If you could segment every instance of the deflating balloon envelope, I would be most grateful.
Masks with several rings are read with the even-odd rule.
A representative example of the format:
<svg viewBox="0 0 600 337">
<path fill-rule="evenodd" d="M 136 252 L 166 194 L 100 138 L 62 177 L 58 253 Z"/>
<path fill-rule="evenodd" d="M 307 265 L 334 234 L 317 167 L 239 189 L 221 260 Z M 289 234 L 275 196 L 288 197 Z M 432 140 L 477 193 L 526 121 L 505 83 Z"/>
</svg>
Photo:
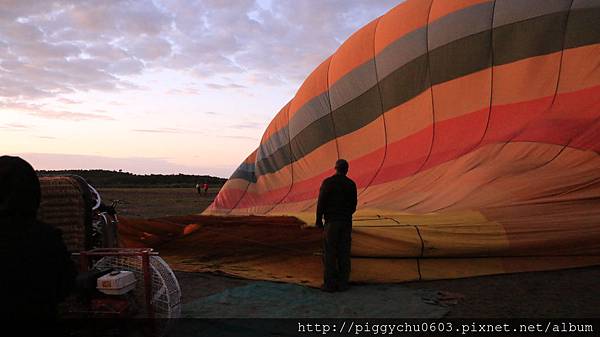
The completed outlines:
<svg viewBox="0 0 600 337">
<path fill-rule="evenodd" d="M 293 98 L 275 116 L 267 128 L 257 149 L 241 163 L 205 214 L 234 215 L 293 215 L 311 223 L 321 181 L 333 173 L 334 162 L 341 157 L 350 163 L 349 176 L 358 184 L 360 205 L 354 220 L 353 255 L 365 258 L 416 258 L 421 279 L 564 267 L 599 263 L 600 247 L 600 28 L 600 0 L 454 1 L 430 0 L 407 0 L 357 31 L 307 77 Z"/>
</svg>

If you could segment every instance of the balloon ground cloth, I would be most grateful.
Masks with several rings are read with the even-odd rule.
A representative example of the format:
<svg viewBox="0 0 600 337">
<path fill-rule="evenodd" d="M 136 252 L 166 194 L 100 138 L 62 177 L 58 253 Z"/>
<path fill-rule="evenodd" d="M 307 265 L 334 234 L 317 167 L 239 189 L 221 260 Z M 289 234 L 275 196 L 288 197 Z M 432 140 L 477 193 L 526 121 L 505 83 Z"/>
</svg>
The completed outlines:
<svg viewBox="0 0 600 337">
<path fill-rule="evenodd" d="M 598 232 L 591 229 L 588 233 L 562 232 L 559 238 L 550 230 L 548 235 L 522 227 L 522 234 L 507 242 L 501 226 L 489 226 L 481 213 L 442 213 L 423 215 L 391 215 L 384 217 L 366 217 L 355 219 L 353 234 L 351 282 L 382 283 L 453 278 L 524 271 L 547 270 L 600 264 L 598 253 Z M 150 246 L 156 248 L 173 269 L 188 272 L 206 271 L 219 272 L 250 279 L 267 280 L 301 284 L 316 287 L 322 283 L 321 244 L 321 231 L 312 227 L 306 227 L 302 221 L 292 217 L 270 217 L 248 216 L 227 217 L 193 215 L 146 220 L 121 217 L 120 231 L 121 245 L 128 247 Z M 518 213 L 516 208 L 510 219 L 524 221 L 531 217 L 546 219 L 550 226 L 554 211 L 564 213 L 565 209 L 554 205 L 533 214 L 531 208 Z M 576 222 L 577 214 L 573 213 Z"/>
<path fill-rule="evenodd" d="M 308 318 L 349 318 L 353 317 L 360 318 L 441 318 L 449 311 L 446 307 L 424 303 L 423 292 L 398 285 L 383 284 L 354 287 L 345 292 L 332 294 L 309 288 L 291 284 L 259 281 L 244 286 L 231 288 L 219 293 L 198 299 L 184 305 L 183 310 L 183 317 L 190 318 Z"/>
</svg>

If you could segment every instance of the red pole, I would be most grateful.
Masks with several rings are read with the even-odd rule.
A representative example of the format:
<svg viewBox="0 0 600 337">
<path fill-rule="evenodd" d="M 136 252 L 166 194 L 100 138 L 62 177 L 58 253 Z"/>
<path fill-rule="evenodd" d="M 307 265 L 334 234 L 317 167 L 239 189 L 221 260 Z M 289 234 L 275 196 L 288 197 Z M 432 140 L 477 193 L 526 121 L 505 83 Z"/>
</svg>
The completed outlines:
<svg viewBox="0 0 600 337">
<path fill-rule="evenodd" d="M 84 251 L 80 253 L 80 270 L 81 272 L 85 272 L 88 271 L 89 265 L 89 261 L 88 257 L 87 252 Z"/>
<path fill-rule="evenodd" d="M 152 301 L 152 271 L 150 267 L 149 254 L 147 250 L 142 253 L 142 270 L 144 278 L 144 284 L 146 303 L 147 311 L 149 319 L 154 319 L 154 309 Z"/>
</svg>

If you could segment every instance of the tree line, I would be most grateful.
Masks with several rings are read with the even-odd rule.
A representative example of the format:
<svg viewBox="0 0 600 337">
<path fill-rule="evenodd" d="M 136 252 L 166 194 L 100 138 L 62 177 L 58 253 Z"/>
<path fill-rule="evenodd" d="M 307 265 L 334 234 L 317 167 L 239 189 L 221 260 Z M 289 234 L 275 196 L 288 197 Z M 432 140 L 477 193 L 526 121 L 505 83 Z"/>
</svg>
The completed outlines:
<svg viewBox="0 0 600 337">
<path fill-rule="evenodd" d="M 170 187 L 174 188 L 181 187 L 195 187 L 196 184 L 201 184 L 208 183 L 210 187 L 217 186 L 221 186 L 225 183 L 227 179 L 205 175 L 196 175 L 178 174 L 170 175 L 156 174 L 140 175 L 127 172 L 118 171 L 102 170 L 43 170 L 37 171 L 39 176 L 51 176 L 74 175 L 80 176 L 93 186 L 99 188 L 115 188 L 119 187 L 123 188 L 142 187 Z"/>
</svg>

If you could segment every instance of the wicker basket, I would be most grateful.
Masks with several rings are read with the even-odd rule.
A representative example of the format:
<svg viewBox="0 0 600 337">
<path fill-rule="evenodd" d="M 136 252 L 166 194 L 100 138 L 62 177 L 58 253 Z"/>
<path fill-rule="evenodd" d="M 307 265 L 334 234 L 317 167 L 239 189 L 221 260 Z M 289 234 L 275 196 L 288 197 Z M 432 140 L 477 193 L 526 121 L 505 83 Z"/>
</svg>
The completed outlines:
<svg viewBox="0 0 600 337">
<path fill-rule="evenodd" d="M 85 182 L 76 177 L 64 176 L 57 177 L 40 177 L 41 190 L 42 194 L 41 206 L 38 212 L 38 220 L 54 226 L 58 228 L 62 231 L 64 240 L 68 250 L 72 252 L 76 252 L 91 248 L 88 247 L 91 230 L 92 220 L 92 203 L 90 193 L 85 184 Z"/>
</svg>

